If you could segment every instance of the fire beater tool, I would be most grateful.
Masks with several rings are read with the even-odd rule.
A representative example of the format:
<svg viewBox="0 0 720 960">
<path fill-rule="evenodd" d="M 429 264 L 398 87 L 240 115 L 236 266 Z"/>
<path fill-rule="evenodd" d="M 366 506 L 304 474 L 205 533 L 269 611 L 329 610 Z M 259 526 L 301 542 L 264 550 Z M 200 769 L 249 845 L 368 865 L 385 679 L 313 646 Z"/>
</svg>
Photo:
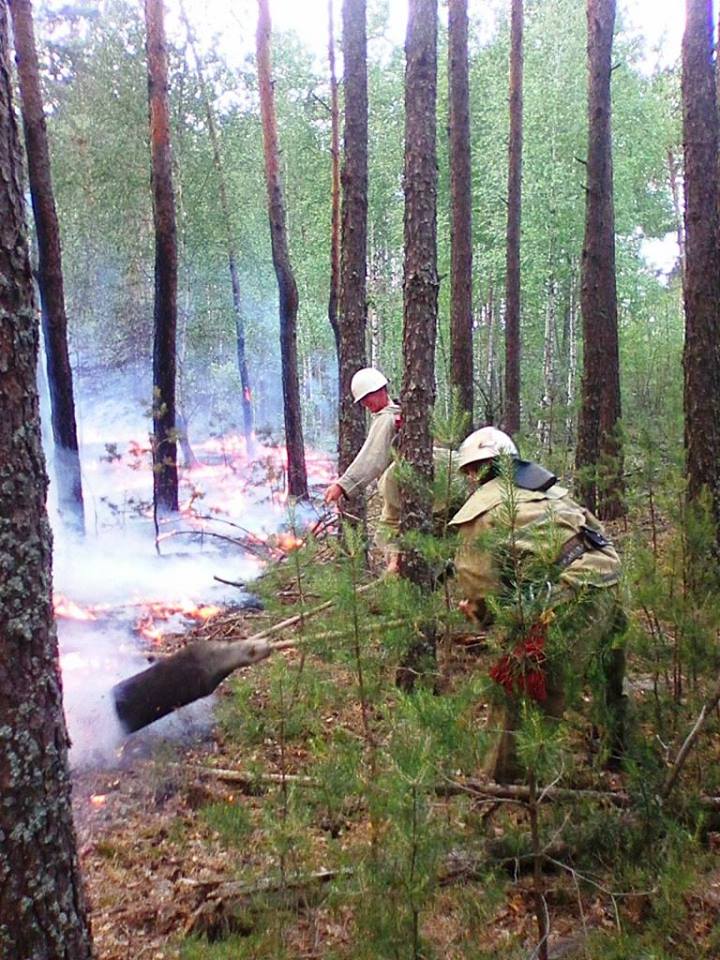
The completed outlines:
<svg viewBox="0 0 720 960">
<path fill-rule="evenodd" d="M 327 601 L 315 607 L 286 619 L 246 639 L 228 643 L 206 640 L 200 640 L 167 657 L 158 660 L 146 669 L 116 684 L 111 691 L 116 713 L 126 735 L 133 733 L 181 707 L 211 694 L 224 679 L 237 669 L 255 664 L 268 657 L 273 651 L 293 646 L 294 641 L 283 641 L 272 644 L 267 642 L 268 637 L 332 607 L 334 601 Z M 364 593 L 380 581 L 374 581 L 358 589 L 357 593 Z"/>
</svg>

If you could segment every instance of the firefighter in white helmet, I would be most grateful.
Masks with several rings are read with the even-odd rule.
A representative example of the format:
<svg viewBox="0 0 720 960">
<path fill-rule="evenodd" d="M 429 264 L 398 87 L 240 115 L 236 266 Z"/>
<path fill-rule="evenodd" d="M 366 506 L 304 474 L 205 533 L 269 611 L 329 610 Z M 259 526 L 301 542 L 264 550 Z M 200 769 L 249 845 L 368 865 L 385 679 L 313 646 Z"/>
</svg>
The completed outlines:
<svg viewBox="0 0 720 960">
<path fill-rule="evenodd" d="M 402 421 L 400 407 L 389 398 L 387 378 L 376 368 L 363 368 L 355 373 L 351 382 L 351 391 L 355 402 L 363 405 L 372 415 L 371 425 L 364 445 L 341 477 L 327 488 L 324 497 L 326 503 L 336 502 L 343 496 L 350 496 L 366 488 L 372 481 L 377 480 L 382 506 L 376 538 L 377 545 L 383 549 L 387 571 L 393 573 L 398 571 L 399 555 L 397 543 L 401 506 L 401 490 L 397 479 L 392 450 L 396 435 Z M 450 474 L 450 495 L 443 491 L 438 497 L 443 507 L 449 495 L 456 505 L 464 499 L 462 492 L 458 500 L 458 486 L 464 491 L 464 485 L 458 483 L 456 461 L 451 451 L 435 447 L 434 456 L 436 471 L 442 480 Z"/>
<path fill-rule="evenodd" d="M 371 424 L 366 440 L 355 458 L 340 478 L 328 486 L 324 495 L 325 503 L 333 503 L 363 490 L 373 481 L 378 479 L 392 462 L 391 448 L 400 422 L 400 407 L 389 398 L 387 378 L 377 368 L 362 368 L 354 374 L 351 383 L 351 390 L 355 403 L 359 403 L 371 413 Z"/>
<path fill-rule="evenodd" d="M 449 523 L 458 530 L 460 543 L 456 556 L 457 586 L 462 597 L 460 607 L 467 617 L 488 627 L 495 620 L 490 637 L 500 656 L 489 672 L 497 695 L 488 720 L 488 729 L 496 735 L 484 769 L 489 778 L 508 782 L 521 776 L 515 745 L 515 732 L 519 724 L 523 697 L 536 702 L 548 717 L 559 719 L 564 715 L 569 679 L 591 675 L 600 678 L 600 697 L 596 701 L 597 719 L 606 732 L 606 760 L 609 767 L 619 764 L 624 741 L 624 648 L 621 640 L 627 623 L 618 598 L 620 559 L 598 520 L 569 496 L 568 491 L 557 483 L 555 476 L 538 464 L 522 460 L 511 437 L 494 427 L 485 427 L 469 435 L 458 450 L 458 468 L 477 484 L 477 489 Z"/>
</svg>

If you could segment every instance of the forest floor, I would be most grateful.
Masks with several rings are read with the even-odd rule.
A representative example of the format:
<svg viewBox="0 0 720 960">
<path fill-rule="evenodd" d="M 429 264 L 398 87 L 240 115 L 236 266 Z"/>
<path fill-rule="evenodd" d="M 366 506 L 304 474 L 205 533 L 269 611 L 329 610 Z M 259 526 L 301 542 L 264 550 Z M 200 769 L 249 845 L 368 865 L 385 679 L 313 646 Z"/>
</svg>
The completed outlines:
<svg viewBox="0 0 720 960">
<path fill-rule="evenodd" d="M 359 919 L 370 893 L 354 875 L 356 862 L 366 861 L 376 828 L 367 802 L 336 802 L 316 785 L 318 754 L 341 730 L 356 743 L 363 743 L 364 723 L 353 675 L 345 666 L 291 648 L 243 672 L 222 686 L 216 710 L 220 720 L 206 731 L 189 729 L 186 740 L 171 744 L 145 730 L 126 740 L 114 768 L 87 770 L 74 774 L 74 811 L 98 960 L 198 960 L 202 958 L 357 958 L 361 957 L 530 958 L 538 942 L 537 885 L 527 860 L 515 855 L 528 833 L 526 806 L 480 797 L 439 795 L 431 800 L 433 823 L 445 823 L 452 836 L 470 838 L 466 846 L 444 851 L 430 890 L 418 895 L 414 930 L 423 947 L 372 947 L 368 938 L 373 921 Z M 627 865 L 619 878 L 608 850 L 628 826 L 627 814 L 606 806 L 588 815 L 596 849 L 608 843 L 607 863 L 600 853 L 590 875 L 573 849 L 579 834 L 566 826 L 588 810 L 581 802 L 547 814 L 542 807 L 544 843 L 558 863 L 538 881 L 550 921 L 549 957 L 654 959 L 720 957 L 720 870 L 714 860 L 720 838 L 708 820 L 700 838 L 680 837 L 673 848 L 687 869 L 652 878 L 640 874 L 629 887 Z M 302 715 L 292 729 L 263 722 L 277 708 L 277 659 L 284 659 L 289 674 L 314 677 Z M 464 640 L 441 643 L 438 659 L 444 693 L 489 665 L 488 653 Z M 627 787 L 626 776 L 589 769 L 586 744 L 579 738 L 572 786 L 618 792 Z M 265 613 L 227 614 L 225 636 L 246 637 L 273 620 Z M 213 622 L 188 636 L 167 638 L 167 651 L 208 632 Z M 371 706 L 376 718 L 394 708 L 393 693 Z M 482 726 L 484 706 L 473 707 L 473 721 Z M 646 684 L 637 682 L 632 695 L 643 698 Z M 396 913 L 409 913 L 401 895 Z"/>
</svg>

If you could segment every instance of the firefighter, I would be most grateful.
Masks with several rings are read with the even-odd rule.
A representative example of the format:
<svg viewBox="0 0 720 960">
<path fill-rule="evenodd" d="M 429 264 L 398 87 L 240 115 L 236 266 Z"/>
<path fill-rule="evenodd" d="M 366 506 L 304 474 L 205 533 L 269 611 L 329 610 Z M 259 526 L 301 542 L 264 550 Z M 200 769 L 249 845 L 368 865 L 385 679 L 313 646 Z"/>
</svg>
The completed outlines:
<svg viewBox="0 0 720 960">
<path fill-rule="evenodd" d="M 478 487 L 450 522 L 459 532 L 456 567 L 461 609 L 469 619 L 488 627 L 495 620 L 494 636 L 502 654 L 490 671 L 495 693 L 487 727 L 494 737 L 485 765 L 485 775 L 499 782 L 510 782 L 522 776 L 516 752 L 515 732 L 519 726 L 523 697 L 536 702 L 548 718 L 562 719 L 571 682 L 595 676 L 602 694 L 595 706 L 606 735 L 607 767 L 617 769 L 623 752 L 625 703 L 623 685 L 625 659 L 622 638 L 627 622 L 619 601 L 620 559 L 598 520 L 573 500 L 553 475 L 538 464 L 522 460 L 509 435 L 489 425 L 470 434 L 458 450 L 458 468 Z"/>
<path fill-rule="evenodd" d="M 378 479 L 392 462 L 392 446 L 400 421 L 400 407 L 389 398 L 387 378 L 376 368 L 363 368 L 355 373 L 351 381 L 351 392 L 355 403 L 359 403 L 371 413 L 371 426 L 362 448 L 340 478 L 328 486 L 324 495 L 324 503 L 337 503 L 342 496 L 349 497 L 363 490 L 373 481 Z"/>
<path fill-rule="evenodd" d="M 396 435 L 402 421 L 400 407 L 389 398 L 387 378 L 376 368 L 362 368 L 351 379 L 351 390 L 355 403 L 361 403 L 372 415 L 371 427 L 363 447 L 341 477 L 327 488 L 323 498 L 326 503 L 338 502 L 342 496 L 349 497 L 367 487 L 372 481 L 377 480 L 382 506 L 375 543 L 384 551 L 387 572 L 396 573 L 399 565 L 399 553 L 397 545 L 401 505 L 401 492 L 392 451 Z M 464 485 L 458 481 L 455 456 L 452 451 L 437 447 L 433 451 L 436 476 L 445 481 L 444 492 L 438 495 L 433 510 L 436 515 L 442 514 L 446 503 L 454 503 L 454 510 L 463 497 L 458 502 L 458 491 L 464 491 Z"/>
</svg>

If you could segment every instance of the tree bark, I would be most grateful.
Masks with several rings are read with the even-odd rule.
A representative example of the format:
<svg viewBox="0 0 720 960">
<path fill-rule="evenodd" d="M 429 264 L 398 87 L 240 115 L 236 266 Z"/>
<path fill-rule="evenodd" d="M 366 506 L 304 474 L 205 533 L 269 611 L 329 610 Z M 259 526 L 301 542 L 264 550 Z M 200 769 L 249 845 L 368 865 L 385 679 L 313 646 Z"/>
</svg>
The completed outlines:
<svg viewBox="0 0 720 960">
<path fill-rule="evenodd" d="M 471 425 L 473 420 L 473 372 L 472 263 L 472 214 L 468 58 L 468 23 L 467 0 L 450 0 L 448 13 L 449 77 L 449 127 L 451 214 L 451 382 L 456 390 L 460 409 L 467 413 Z"/>
<path fill-rule="evenodd" d="M 508 150 L 508 205 L 506 239 L 505 382 L 505 402 L 503 422 L 504 429 L 511 434 L 517 432 L 520 426 L 520 244 L 522 176 L 523 100 L 523 0 L 511 0 L 511 39 L 509 95 L 510 117 L 510 130 Z"/>
<path fill-rule="evenodd" d="M 288 466 L 288 490 L 291 496 L 306 499 L 308 495 L 300 401 L 297 354 L 297 327 L 298 293 L 289 255 L 283 189 L 279 166 L 279 151 L 273 89 L 271 78 L 270 38 L 271 28 L 268 0 L 258 0 L 259 11 L 256 38 L 257 63 L 262 124 L 269 220 L 273 262 L 278 284 L 281 356 L 283 379 L 283 398 Z"/>
<path fill-rule="evenodd" d="M 26 235 L 19 144 L 12 103 L 8 42 L 7 2 L 0 2 L 0 277 L 0 454 L 0 672 L 0 794 L 0 957 L 84 960 L 92 957 L 92 945 L 76 850 L 67 761 L 68 740 L 63 713 L 57 642 L 51 602 L 51 534 L 45 506 L 47 479 L 41 443 L 36 375 L 38 332 Z"/>
<path fill-rule="evenodd" d="M 167 56 L 164 26 L 163 0 L 145 0 L 146 41 L 148 76 L 149 117 L 155 247 L 154 346 L 153 353 L 153 457 L 154 503 L 157 515 L 178 510 L 177 446 L 175 424 L 177 296 L 177 250 L 168 100 Z"/>
<path fill-rule="evenodd" d="M 538 440 L 543 453 L 546 457 L 552 453 L 555 391 L 555 358 L 557 295 L 557 287 L 555 279 L 551 276 L 547 285 L 547 297 L 543 352 L 543 390 L 540 402 L 540 415 L 537 427 Z"/>
<path fill-rule="evenodd" d="M 685 439 L 689 500 L 697 500 L 705 489 L 710 494 L 716 522 L 720 536 L 720 388 L 718 368 L 720 357 L 720 253 L 718 247 L 718 189 L 717 182 L 718 126 L 713 50 L 712 0 L 687 0 L 687 21 L 682 47 L 682 87 L 685 178 L 685 261 L 684 294 L 685 311 L 684 388 Z"/>
<path fill-rule="evenodd" d="M 345 107 L 344 140 L 344 160 L 342 172 L 342 231 L 341 250 L 338 358 L 339 368 L 339 425 L 338 448 L 339 472 L 344 472 L 360 450 L 365 438 L 365 419 L 362 405 L 354 403 L 350 389 L 351 379 L 355 372 L 367 364 L 366 341 L 367 314 L 366 291 L 368 163 L 368 104 L 367 79 L 366 0 L 343 0 L 344 103 Z M 360 494 L 348 503 L 348 512 L 355 516 L 364 517 L 364 494 Z"/>
<path fill-rule="evenodd" d="M 672 149 L 668 149 L 667 155 L 668 163 L 669 180 L 676 226 L 676 234 L 679 256 L 680 273 L 681 279 L 684 279 L 685 271 L 685 242 L 683 216 L 681 206 L 680 193 L 678 185 L 678 169 L 679 165 Z"/>
<path fill-rule="evenodd" d="M 401 531 L 431 532 L 431 484 L 433 473 L 432 441 L 430 417 L 435 398 L 434 364 L 438 295 L 436 240 L 436 201 L 437 189 L 436 134 L 437 2 L 433 0 L 411 0 L 406 41 L 405 147 L 404 186 L 405 195 L 404 238 L 405 246 L 403 352 L 404 370 L 401 398 L 403 425 L 400 436 L 400 455 L 413 468 L 421 482 L 404 486 Z M 402 557 L 402 571 L 415 582 L 426 585 L 428 570 L 417 551 L 406 551 Z"/>
<path fill-rule="evenodd" d="M 579 494 L 585 505 L 604 519 L 615 518 L 624 514 L 623 454 L 619 431 L 621 411 L 615 259 L 613 183 L 611 131 L 611 60 L 616 0 L 587 0 L 588 49 L 588 141 L 585 233 L 581 273 L 581 304 L 584 344 L 582 391 L 576 458 Z"/>
<path fill-rule="evenodd" d="M 570 280 L 568 293 L 569 301 L 568 305 L 566 335 L 564 343 L 566 356 L 565 403 L 566 410 L 565 431 L 565 443 L 568 451 L 573 447 L 575 424 L 573 414 L 573 400 L 575 396 L 575 389 L 577 370 L 577 338 L 576 334 L 577 322 L 577 287 L 576 268 L 573 267 Z"/>
<path fill-rule="evenodd" d="M 254 454 L 252 389 L 247 362 L 245 346 L 245 324 L 241 289 L 237 263 L 237 253 L 231 225 L 231 215 L 226 178 L 215 116 L 196 43 L 184 5 L 181 2 L 180 9 L 196 68 L 196 73 L 204 105 L 214 165 L 218 179 L 218 188 L 221 210 L 226 232 L 225 237 L 235 322 L 237 361 L 242 393 L 241 405 L 243 417 L 243 432 L 248 457 L 252 458 Z"/>
<path fill-rule="evenodd" d="M 333 0 L 328 0 L 328 59 L 330 82 L 331 144 L 331 243 L 330 286 L 328 305 L 328 318 L 334 336 L 338 358 L 340 349 L 340 336 L 338 322 L 338 309 L 340 285 L 341 215 L 340 193 L 341 187 L 340 164 L 340 130 L 338 82 L 336 71 L 334 21 L 333 10 Z"/>
<path fill-rule="evenodd" d="M 10 9 L 12 18 L 21 100 L 30 189 L 38 244 L 38 283 L 40 291 L 53 438 L 55 447 L 55 472 L 60 517 L 68 526 L 84 533 L 84 509 L 74 400 L 72 371 L 69 356 L 59 227 L 53 191 L 47 132 L 41 92 L 31 4 L 29 0 L 11 0 Z"/>
</svg>

